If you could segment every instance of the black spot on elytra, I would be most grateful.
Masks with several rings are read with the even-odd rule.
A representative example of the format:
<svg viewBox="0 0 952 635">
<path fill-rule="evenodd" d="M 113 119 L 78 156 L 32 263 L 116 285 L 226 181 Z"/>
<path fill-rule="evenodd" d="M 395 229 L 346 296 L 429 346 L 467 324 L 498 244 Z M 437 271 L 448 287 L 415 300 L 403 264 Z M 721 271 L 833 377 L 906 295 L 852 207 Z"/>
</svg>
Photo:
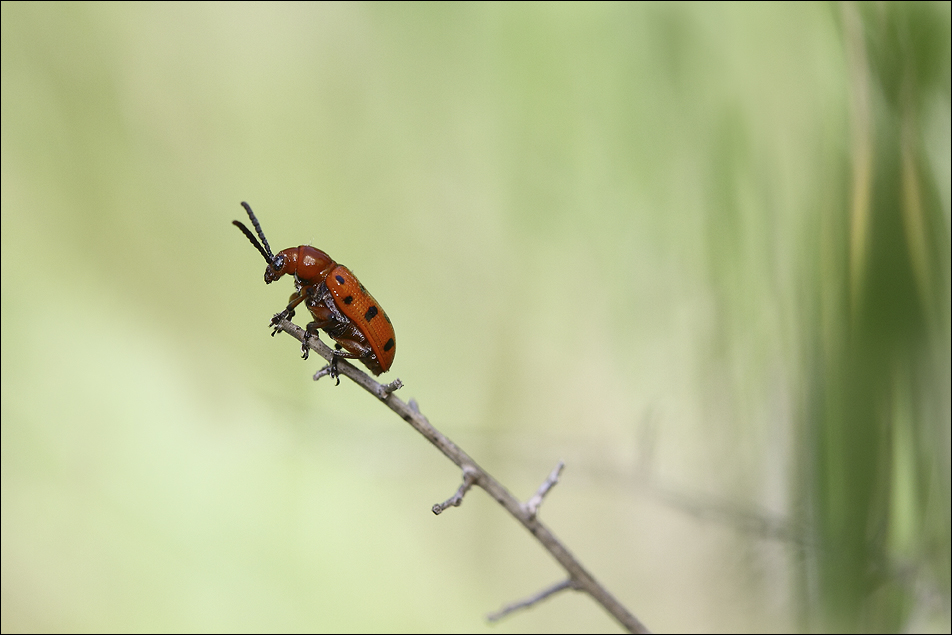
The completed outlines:
<svg viewBox="0 0 952 635">
<path fill-rule="evenodd" d="M 340 275 L 336 275 L 335 278 L 338 283 L 338 284 L 342 285 L 345 284 L 345 279 Z"/>
<path fill-rule="evenodd" d="M 364 316 L 365 320 L 369 322 L 371 320 L 378 314 L 378 310 L 377 306 L 373 305 L 366 311 Z"/>
<path fill-rule="evenodd" d="M 383 348 L 384 352 L 388 352 L 393 348 L 395 343 L 393 338 L 390 338 L 385 344 Z"/>
<path fill-rule="evenodd" d="M 353 296 L 347 295 L 343 300 L 344 304 L 349 305 L 353 302 Z"/>
</svg>

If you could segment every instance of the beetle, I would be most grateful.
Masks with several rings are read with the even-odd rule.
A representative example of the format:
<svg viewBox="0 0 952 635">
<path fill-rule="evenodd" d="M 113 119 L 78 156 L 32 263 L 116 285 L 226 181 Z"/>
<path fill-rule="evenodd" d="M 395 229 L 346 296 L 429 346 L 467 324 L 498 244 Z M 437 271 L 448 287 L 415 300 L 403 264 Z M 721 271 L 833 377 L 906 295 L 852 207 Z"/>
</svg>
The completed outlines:
<svg viewBox="0 0 952 635">
<path fill-rule="evenodd" d="M 337 378 L 337 358 L 357 359 L 376 376 L 390 369 L 395 356 L 395 333 L 390 319 L 378 303 L 348 268 L 337 263 L 323 251 L 309 245 L 288 248 L 274 255 L 259 222 L 248 203 L 241 202 L 262 242 L 259 242 L 244 224 L 236 220 L 232 224 L 238 227 L 268 262 L 263 278 L 268 285 L 286 275 L 294 276 L 296 292 L 291 295 L 288 306 L 272 318 L 272 327 L 284 318 L 290 320 L 295 314 L 295 307 L 304 302 L 313 319 L 307 326 L 302 344 L 303 360 L 308 358 L 310 337 L 319 337 L 318 330 L 324 330 L 336 343 L 330 367 L 330 376 Z"/>
</svg>

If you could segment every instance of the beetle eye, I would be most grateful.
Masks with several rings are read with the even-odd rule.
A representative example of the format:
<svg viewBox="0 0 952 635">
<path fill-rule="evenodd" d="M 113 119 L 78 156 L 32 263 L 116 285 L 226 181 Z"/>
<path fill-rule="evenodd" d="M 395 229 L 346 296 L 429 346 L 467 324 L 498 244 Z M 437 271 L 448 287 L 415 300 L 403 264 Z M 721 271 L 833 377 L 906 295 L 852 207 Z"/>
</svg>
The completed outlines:
<svg viewBox="0 0 952 635">
<path fill-rule="evenodd" d="M 283 269 L 285 265 L 285 260 L 284 256 L 276 256 L 274 260 L 271 265 L 274 272 L 277 273 Z"/>
</svg>

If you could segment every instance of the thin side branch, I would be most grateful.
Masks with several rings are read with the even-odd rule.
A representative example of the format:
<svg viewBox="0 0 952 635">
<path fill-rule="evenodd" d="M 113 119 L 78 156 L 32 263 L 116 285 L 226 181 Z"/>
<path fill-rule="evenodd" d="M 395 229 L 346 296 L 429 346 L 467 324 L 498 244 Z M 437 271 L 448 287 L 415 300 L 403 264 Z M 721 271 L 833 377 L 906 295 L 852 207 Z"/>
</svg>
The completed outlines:
<svg viewBox="0 0 952 635">
<path fill-rule="evenodd" d="M 529 531 L 565 570 L 574 587 L 588 594 L 597 602 L 625 628 L 633 633 L 646 633 L 650 632 L 640 620 L 631 613 L 600 584 L 596 580 L 550 530 L 533 515 L 500 483 L 485 471 L 465 452 L 432 426 L 424 416 L 368 375 L 343 358 L 337 361 L 339 374 L 349 378 L 385 404 L 440 450 L 443 454 L 464 471 L 464 480 L 467 473 L 472 473 L 473 483 L 484 490 Z M 304 330 L 287 320 L 281 320 L 276 326 L 278 330 L 288 333 L 300 342 L 304 340 Z M 316 337 L 310 337 L 309 348 L 330 362 L 334 351 Z"/>
<path fill-rule="evenodd" d="M 497 621 L 509 614 L 519 610 L 527 609 L 534 605 L 559 592 L 569 589 L 579 589 L 572 579 L 566 579 L 530 597 L 512 604 L 508 605 L 499 611 L 487 616 L 487 620 L 491 622 Z"/>
<path fill-rule="evenodd" d="M 441 512 L 450 507 L 458 507 L 462 502 L 464 496 L 476 481 L 478 475 L 474 470 L 465 468 L 463 470 L 463 482 L 455 494 L 444 502 L 433 506 L 432 510 L 435 515 L 439 515 Z"/>
<path fill-rule="evenodd" d="M 564 462 L 560 460 L 548 477 L 542 484 L 536 494 L 530 500 L 525 503 L 524 507 L 531 518 L 535 518 L 544 498 L 550 490 L 558 481 L 561 472 L 565 466 Z"/>
</svg>

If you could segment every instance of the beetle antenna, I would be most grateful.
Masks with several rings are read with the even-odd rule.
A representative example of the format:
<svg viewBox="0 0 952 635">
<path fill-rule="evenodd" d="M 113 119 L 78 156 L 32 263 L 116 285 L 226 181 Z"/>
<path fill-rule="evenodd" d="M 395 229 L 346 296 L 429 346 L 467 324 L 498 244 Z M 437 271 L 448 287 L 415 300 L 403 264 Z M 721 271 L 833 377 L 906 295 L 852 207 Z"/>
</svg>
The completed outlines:
<svg viewBox="0 0 952 635">
<path fill-rule="evenodd" d="M 274 256 L 269 244 L 265 236 L 258 220 L 252 210 L 249 204 L 245 202 L 241 202 L 241 204 L 245 209 L 257 232 L 268 256 L 269 263 L 274 261 Z"/>
<path fill-rule="evenodd" d="M 236 220 L 231 223 L 241 230 L 252 244 L 262 255 L 270 266 L 274 265 L 275 258 L 261 228 L 260 224 L 250 207 L 245 201 L 241 203 L 248 214 L 264 246 L 259 241 L 244 224 Z"/>
<path fill-rule="evenodd" d="M 242 223 L 239 221 L 235 220 L 231 223 L 239 228 L 262 255 L 268 264 L 272 266 L 273 262 L 252 232 Z"/>
</svg>

